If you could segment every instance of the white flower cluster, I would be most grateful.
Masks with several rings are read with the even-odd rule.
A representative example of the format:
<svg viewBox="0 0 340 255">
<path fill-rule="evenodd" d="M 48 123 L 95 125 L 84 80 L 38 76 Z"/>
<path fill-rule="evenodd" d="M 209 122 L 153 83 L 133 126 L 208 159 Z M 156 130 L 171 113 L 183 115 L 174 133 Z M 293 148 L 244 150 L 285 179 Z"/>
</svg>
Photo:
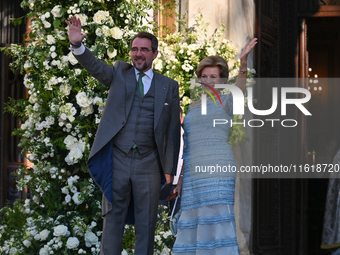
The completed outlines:
<svg viewBox="0 0 340 255">
<path fill-rule="evenodd" d="M 86 92 L 80 92 L 76 95 L 76 99 L 77 103 L 81 108 L 81 115 L 87 116 L 93 113 L 93 99 L 87 96 Z"/>
<path fill-rule="evenodd" d="M 43 14 L 40 16 L 40 18 L 45 28 L 49 28 L 51 27 L 51 23 L 46 20 L 51 17 L 50 12 L 47 12 Z"/>
<path fill-rule="evenodd" d="M 184 60 L 184 62 L 182 66 L 182 69 L 186 71 L 187 72 L 189 72 L 194 69 L 192 65 L 191 66 L 189 60 Z"/>
<path fill-rule="evenodd" d="M 76 108 L 74 107 L 72 103 L 67 103 L 59 108 L 59 118 L 58 123 L 60 127 L 61 127 L 67 124 L 68 122 L 66 121 L 70 121 L 72 123 L 75 119 L 75 117 L 74 117 L 77 112 Z M 54 105 L 51 105 L 51 111 L 55 110 Z"/>
<path fill-rule="evenodd" d="M 93 221 L 87 226 L 83 220 L 83 219 L 78 216 L 71 217 L 75 213 L 70 212 L 68 216 L 73 220 L 70 221 L 73 226 L 72 234 L 70 231 L 69 227 L 64 224 L 60 224 L 60 221 L 66 218 L 64 215 L 59 215 L 56 219 L 50 218 L 44 219 L 40 217 L 36 220 L 31 217 L 27 218 L 25 226 L 26 231 L 24 240 L 20 241 L 22 246 L 28 248 L 34 243 L 41 242 L 41 247 L 39 250 L 39 255 L 52 254 L 60 250 L 65 246 L 67 249 L 76 251 L 80 254 L 86 254 L 85 249 L 78 249 L 80 243 L 80 239 L 83 239 L 86 247 L 91 247 L 92 254 L 98 254 L 100 250 L 99 236 L 103 233 L 97 230 L 97 234 L 93 233 L 92 229 L 96 227 L 97 223 Z M 5 253 L 3 254 L 16 254 L 20 249 L 20 245 L 16 244 L 16 240 L 12 239 L 9 241 L 5 241 L 5 245 L 1 248 Z M 0 230 L 4 230 L 6 226 L 1 226 Z"/>
<path fill-rule="evenodd" d="M 68 165 L 74 165 L 74 164 L 79 162 L 80 159 L 82 159 L 83 155 L 84 152 L 86 147 L 86 143 L 84 138 L 79 139 L 79 140 L 75 137 L 71 135 L 69 135 L 64 139 L 64 143 L 69 151 L 68 155 L 66 156 L 65 160 Z"/>
</svg>

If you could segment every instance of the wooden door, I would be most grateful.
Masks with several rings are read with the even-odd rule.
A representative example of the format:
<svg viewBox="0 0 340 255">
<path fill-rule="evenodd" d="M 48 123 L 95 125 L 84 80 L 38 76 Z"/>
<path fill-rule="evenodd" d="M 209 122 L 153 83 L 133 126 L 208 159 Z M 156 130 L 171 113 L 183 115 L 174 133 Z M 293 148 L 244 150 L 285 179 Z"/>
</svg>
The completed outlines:
<svg viewBox="0 0 340 255">
<path fill-rule="evenodd" d="M 9 201 L 13 202 L 17 198 L 21 198 L 21 194 L 15 187 L 16 182 L 12 175 L 19 165 L 23 163 L 23 159 L 18 145 L 19 139 L 11 135 L 12 131 L 19 126 L 19 119 L 10 114 L 4 112 L 4 105 L 8 100 L 9 96 L 14 99 L 25 98 L 25 88 L 22 83 L 23 77 L 12 72 L 9 67 L 10 60 L 9 57 L 0 52 L 0 209 Z M 11 43 L 18 43 L 22 42 L 25 29 L 24 25 L 22 26 L 14 27 L 13 22 L 9 19 L 16 17 L 20 17 L 24 15 L 23 11 L 20 7 L 20 1 L 16 0 L 0 0 L 0 47 L 10 46 Z"/>
<path fill-rule="evenodd" d="M 253 219 L 252 252 L 256 254 L 285 254 L 289 255 L 296 254 L 302 254 L 300 245 L 301 241 L 301 180 L 295 179 L 282 179 L 254 179 L 253 200 Z M 297 77 L 299 56 L 297 54 L 299 38 L 298 1 L 286 1 L 276 0 L 272 1 L 258 0 L 256 4 L 256 35 L 259 40 L 256 54 L 258 77 L 265 78 L 292 78 Z M 304 123 L 300 113 L 295 109 L 289 109 L 285 118 L 297 119 L 299 124 L 297 128 L 288 129 L 278 125 L 274 127 L 266 126 L 254 130 L 255 143 L 254 152 L 254 165 L 269 164 L 273 166 L 294 164 L 298 165 L 302 161 L 304 153 L 303 147 L 304 139 L 301 135 Z M 257 100 L 257 109 L 268 109 L 268 105 L 271 105 L 271 86 L 255 86 L 254 90 Z M 269 118 L 282 119 L 280 108 Z M 286 84 L 277 83 L 278 91 Z M 269 117 L 265 115 L 264 119 Z"/>
</svg>

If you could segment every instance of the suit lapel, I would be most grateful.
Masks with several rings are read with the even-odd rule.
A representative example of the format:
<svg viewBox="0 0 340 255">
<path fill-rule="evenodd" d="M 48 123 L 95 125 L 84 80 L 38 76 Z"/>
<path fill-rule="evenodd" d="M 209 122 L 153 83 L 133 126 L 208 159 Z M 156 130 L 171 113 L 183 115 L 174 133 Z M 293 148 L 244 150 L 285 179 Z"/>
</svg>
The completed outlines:
<svg viewBox="0 0 340 255">
<path fill-rule="evenodd" d="M 125 76 L 124 74 L 125 79 L 126 97 L 126 103 L 125 107 L 126 113 L 125 112 L 126 119 L 129 114 L 132 104 L 135 95 L 136 85 L 137 83 L 135 74 L 134 69 L 135 68 L 131 68 L 127 70 Z"/>
<path fill-rule="evenodd" d="M 155 95 L 154 114 L 154 130 L 156 129 L 159 119 L 165 103 L 166 97 L 168 91 L 169 85 L 168 83 L 162 81 L 161 77 L 162 76 L 155 72 L 154 73 L 154 81 L 152 82 L 155 82 Z"/>
</svg>

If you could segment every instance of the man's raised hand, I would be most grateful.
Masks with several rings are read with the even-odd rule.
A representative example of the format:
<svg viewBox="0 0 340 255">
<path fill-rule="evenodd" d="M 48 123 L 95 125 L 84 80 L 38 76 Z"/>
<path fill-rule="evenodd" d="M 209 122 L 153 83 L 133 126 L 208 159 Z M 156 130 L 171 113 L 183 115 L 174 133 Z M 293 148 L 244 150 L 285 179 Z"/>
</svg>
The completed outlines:
<svg viewBox="0 0 340 255">
<path fill-rule="evenodd" d="M 69 32 L 68 34 L 71 44 L 76 45 L 80 44 L 82 40 L 86 37 L 86 34 L 82 34 L 81 31 L 81 23 L 80 19 L 75 16 L 72 16 L 71 19 L 71 23 L 68 21 L 66 21 L 67 24 L 69 28 Z"/>
</svg>

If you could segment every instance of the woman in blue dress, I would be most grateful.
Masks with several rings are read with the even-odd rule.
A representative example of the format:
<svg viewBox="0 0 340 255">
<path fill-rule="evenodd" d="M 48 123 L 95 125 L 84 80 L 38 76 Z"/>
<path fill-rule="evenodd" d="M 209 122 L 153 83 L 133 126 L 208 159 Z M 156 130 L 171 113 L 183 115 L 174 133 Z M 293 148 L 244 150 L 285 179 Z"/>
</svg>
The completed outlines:
<svg viewBox="0 0 340 255">
<path fill-rule="evenodd" d="M 233 94 L 217 96 L 212 88 L 216 84 L 222 83 L 227 79 L 229 74 L 227 62 L 219 56 L 210 56 L 201 61 L 196 71 L 197 77 L 201 79 L 202 87 L 211 97 L 206 100 L 207 115 L 202 115 L 202 104 L 200 100 L 192 104 L 184 121 L 184 149 L 183 154 L 184 166 L 175 191 L 181 198 L 181 214 L 177 226 L 178 231 L 173 249 L 173 254 L 200 255 L 234 255 L 239 254 L 239 250 L 236 235 L 234 212 L 234 203 L 236 164 L 232 150 L 228 142 L 228 135 L 230 128 L 230 122 L 233 118 Z M 247 68 L 247 59 L 249 54 L 258 41 L 255 37 L 243 50 L 240 59 L 241 63 L 236 84 L 244 93 L 246 88 Z M 223 120 L 223 124 L 213 126 L 214 119 Z"/>
</svg>

